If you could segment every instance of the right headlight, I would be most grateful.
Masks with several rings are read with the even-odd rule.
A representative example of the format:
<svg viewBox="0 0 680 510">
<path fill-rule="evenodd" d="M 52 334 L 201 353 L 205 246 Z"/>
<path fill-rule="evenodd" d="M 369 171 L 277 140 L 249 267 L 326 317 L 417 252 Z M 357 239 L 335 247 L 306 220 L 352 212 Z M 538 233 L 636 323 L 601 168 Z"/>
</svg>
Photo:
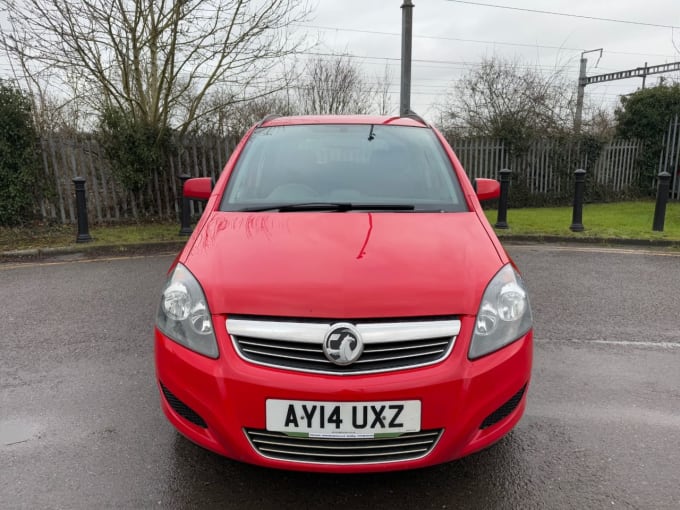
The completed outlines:
<svg viewBox="0 0 680 510">
<path fill-rule="evenodd" d="M 203 291 L 199 283 L 187 268 L 178 263 L 164 287 L 157 315 L 156 325 L 166 336 L 192 350 L 209 357 L 218 358 L 218 350 L 211 317 Z"/>
<path fill-rule="evenodd" d="M 533 323 L 531 311 L 526 289 L 521 278 L 509 263 L 501 269 L 489 283 L 484 293 L 476 319 L 469 351 L 469 358 L 474 359 L 495 351 L 515 341 L 527 333 L 531 328 Z"/>
</svg>

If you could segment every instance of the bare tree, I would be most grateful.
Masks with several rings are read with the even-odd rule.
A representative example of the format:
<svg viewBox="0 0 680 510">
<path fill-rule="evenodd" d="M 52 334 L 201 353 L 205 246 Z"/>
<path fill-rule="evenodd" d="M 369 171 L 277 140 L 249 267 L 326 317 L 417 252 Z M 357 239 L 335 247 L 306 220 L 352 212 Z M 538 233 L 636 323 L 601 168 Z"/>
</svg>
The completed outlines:
<svg viewBox="0 0 680 510">
<path fill-rule="evenodd" d="M 376 89 L 378 113 L 381 115 L 388 115 L 392 113 L 393 106 L 392 103 L 392 96 L 390 92 L 392 80 L 393 79 L 391 71 L 388 64 L 386 63 L 384 68 L 383 75 L 377 78 L 377 84 Z"/>
<path fill-rule="evenodd" d="M 206 105 L 213 113 L 205 117 L 205 121 L 201 123 L 199 131 L 220 136 L 232 135 L 239 138 L 253 125 L 269 114 L 292 115 L 297 113 L 296 104 L 291 103 L 286 92 L 276 92 L 257 98 L 250 98 L 246 100 L 240 100 L 228 94 L 222 95 L 215 95 Z"/>
<path fill-rule="evenodd" d="M 0 0 L 0 8 L 6 11 L 11 30 L 2 34 L 0 45 L 14 61 L 21 61 L 26 79 L 35 83 L 46 69 L 51 71 L 53 87 L 69 87 L 75 82 L 81 87 L 80 96 L 97 112 L 111 107 L 127 112 L 146 125 L 160 127 L 173 126 L 183 133 L 211 111 L 202 104 L 218 86 L 229 90 L 233 96 L 241 98 L 249 94 L 260 95 L 266 90 L 274 90 L 281 86 L 275 77 L 282 58 L 297 51 L 303 41 L 286 32 L 290 24 L 305 19 L 310 10 L 304 0 Z"/>
<path fill-rule="evenodd" d="M 64 90 L 58 91 L 48 86 L 55 81 L 55 72 L 52 68 L 32 69 L 29 62 L 24 55 L 17 55 L 16 59 L 8 61 L 15 84 L 26 90 L 33 103 L 32 113 L 35 127 L 39 133 L 60 131 L 64 130 L 77 131 L 81 124 L 83 115 L 81 109 L 82 103 L 79 99 L 78 86 L 76 81 L 69 80 L 70 89 L 66 93 L 58 94 Z M 13 26 L 8 29 L 16 42 L 20 36 Z"/>
<path fill-rule="evenodd" d="M 616 119 L 614 113 L 604 105 L 600 106 L 594 106 L 588 105 L 584 110 L 584 119 L 582 125 L 582 132 L 588 134 L 601 138 L 608 139 L 613 138 L 616 134 Z"/>
<path fill-rule="evenodd" d="M 308 114 L 367 114 L 373 105 L 376 94 L 376 89 L 366 82 L 358 66 L 352 63 L 348 56 L 328 57 L 317 57 L 309 61 L 306 66 L 301 85 L 296 89 L 301 112 Z"/>
<path fill-rule="evenodd" d="M 516 60 L 503 60 L 495 57 L 485 60 L 454 85 L 452 93 L 443 109 L 442 116 L 453 129 L 462 130 L 470 134 L 498 137 L 510 140 L 520 140 L 532 136 L 566 129 L 572 125 L 575 88 L 558 69 L 547 76 L 532 67 L 521 64 Z"/>
</svg>

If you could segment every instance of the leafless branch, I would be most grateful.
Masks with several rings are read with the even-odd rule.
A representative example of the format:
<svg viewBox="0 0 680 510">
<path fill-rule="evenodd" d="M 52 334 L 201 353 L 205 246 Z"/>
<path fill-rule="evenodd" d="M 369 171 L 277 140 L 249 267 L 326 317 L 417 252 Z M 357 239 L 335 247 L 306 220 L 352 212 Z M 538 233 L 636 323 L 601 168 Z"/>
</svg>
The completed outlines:
<svg viewBox="0 0 680 510">
<path fill-rule="evenodd" d="M 0 8 L 6 12 L 12 30 L 0 39 L 0 47 L 21 67 L 24 81 L 46 88 L 70 86 L 75 79 L 80 85 L 79 98 L 96 112 L 112 106 L 128 111 L 137 119 L 155 126 L 171 126 L 184 133 L 203 115 L 202 104 L 216 88 L 228 88 L 232 97 L 259 96 L 267 89 L 277 89 L 279 84 L 277 72 L 282 60 L 300 50 L 306 41 L 287 32 L 289 25 L 305 20 L 311 10 L 304 0 L 0 0 Z M 250 88 L 256 77 L 269 79 L 265 89 Z M 40 81 L 46 70 L 50 71 L 50 82 Z"/>
<path fill-rule="evenodd" d="M 339 57 L 329 58 L 317 57 L 307 63 L 302 83 L 297 89 L 297 95 L 300 107 L 303 113 L 312 114 L 364 114 L 370 111 L 378 91 L 366 82 L 361 74 L 360 69 L 346 57 Z"/>
</svg>

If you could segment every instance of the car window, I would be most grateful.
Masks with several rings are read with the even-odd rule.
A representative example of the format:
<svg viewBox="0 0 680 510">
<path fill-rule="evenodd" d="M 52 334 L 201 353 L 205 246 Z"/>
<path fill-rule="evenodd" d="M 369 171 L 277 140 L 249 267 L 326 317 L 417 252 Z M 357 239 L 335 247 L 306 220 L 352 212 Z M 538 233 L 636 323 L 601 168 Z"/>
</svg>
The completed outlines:
<svg viewBox="0 0 680 510">
<path fill-rule="evenodd" d="M 366 204 L 413 205 L 416 210 L 467 211 L 460 187 L 447 156 L 432 130 L 418 127 L 371 125 L 301 125 L 260 128 L 255 131 L 247 143 L 228 184 L 220 210 L 231 211 L 269 205 L 317 202 L 346 202 Z"/>
</svg>

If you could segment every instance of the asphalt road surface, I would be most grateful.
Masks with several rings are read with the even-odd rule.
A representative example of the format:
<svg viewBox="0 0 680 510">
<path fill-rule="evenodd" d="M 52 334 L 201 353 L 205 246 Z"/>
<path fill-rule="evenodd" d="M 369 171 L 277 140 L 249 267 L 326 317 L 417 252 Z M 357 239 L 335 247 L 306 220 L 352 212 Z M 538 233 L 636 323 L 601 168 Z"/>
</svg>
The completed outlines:
<svg viewBox="0 0 680 510">
<path fill-rule="evenodd" d="M 680 508 L 680 254 L 545 246 L 512 246 L 508 249 L 523 270 L 531 293 L 535 317 L 535 366 L 526 415 L 510 435 L 492 448 L 462 460 L 423 470 L 387 474 L 334 476 L 274 471 L 237 463 L 204 451 L 176 434 L 160 412 L 153 373 L 152 326 L 159 291 L 172 256 L 0 266 L 0 508 L 125 508 L 322 509 L 613 508 Z"/>
</svg>

